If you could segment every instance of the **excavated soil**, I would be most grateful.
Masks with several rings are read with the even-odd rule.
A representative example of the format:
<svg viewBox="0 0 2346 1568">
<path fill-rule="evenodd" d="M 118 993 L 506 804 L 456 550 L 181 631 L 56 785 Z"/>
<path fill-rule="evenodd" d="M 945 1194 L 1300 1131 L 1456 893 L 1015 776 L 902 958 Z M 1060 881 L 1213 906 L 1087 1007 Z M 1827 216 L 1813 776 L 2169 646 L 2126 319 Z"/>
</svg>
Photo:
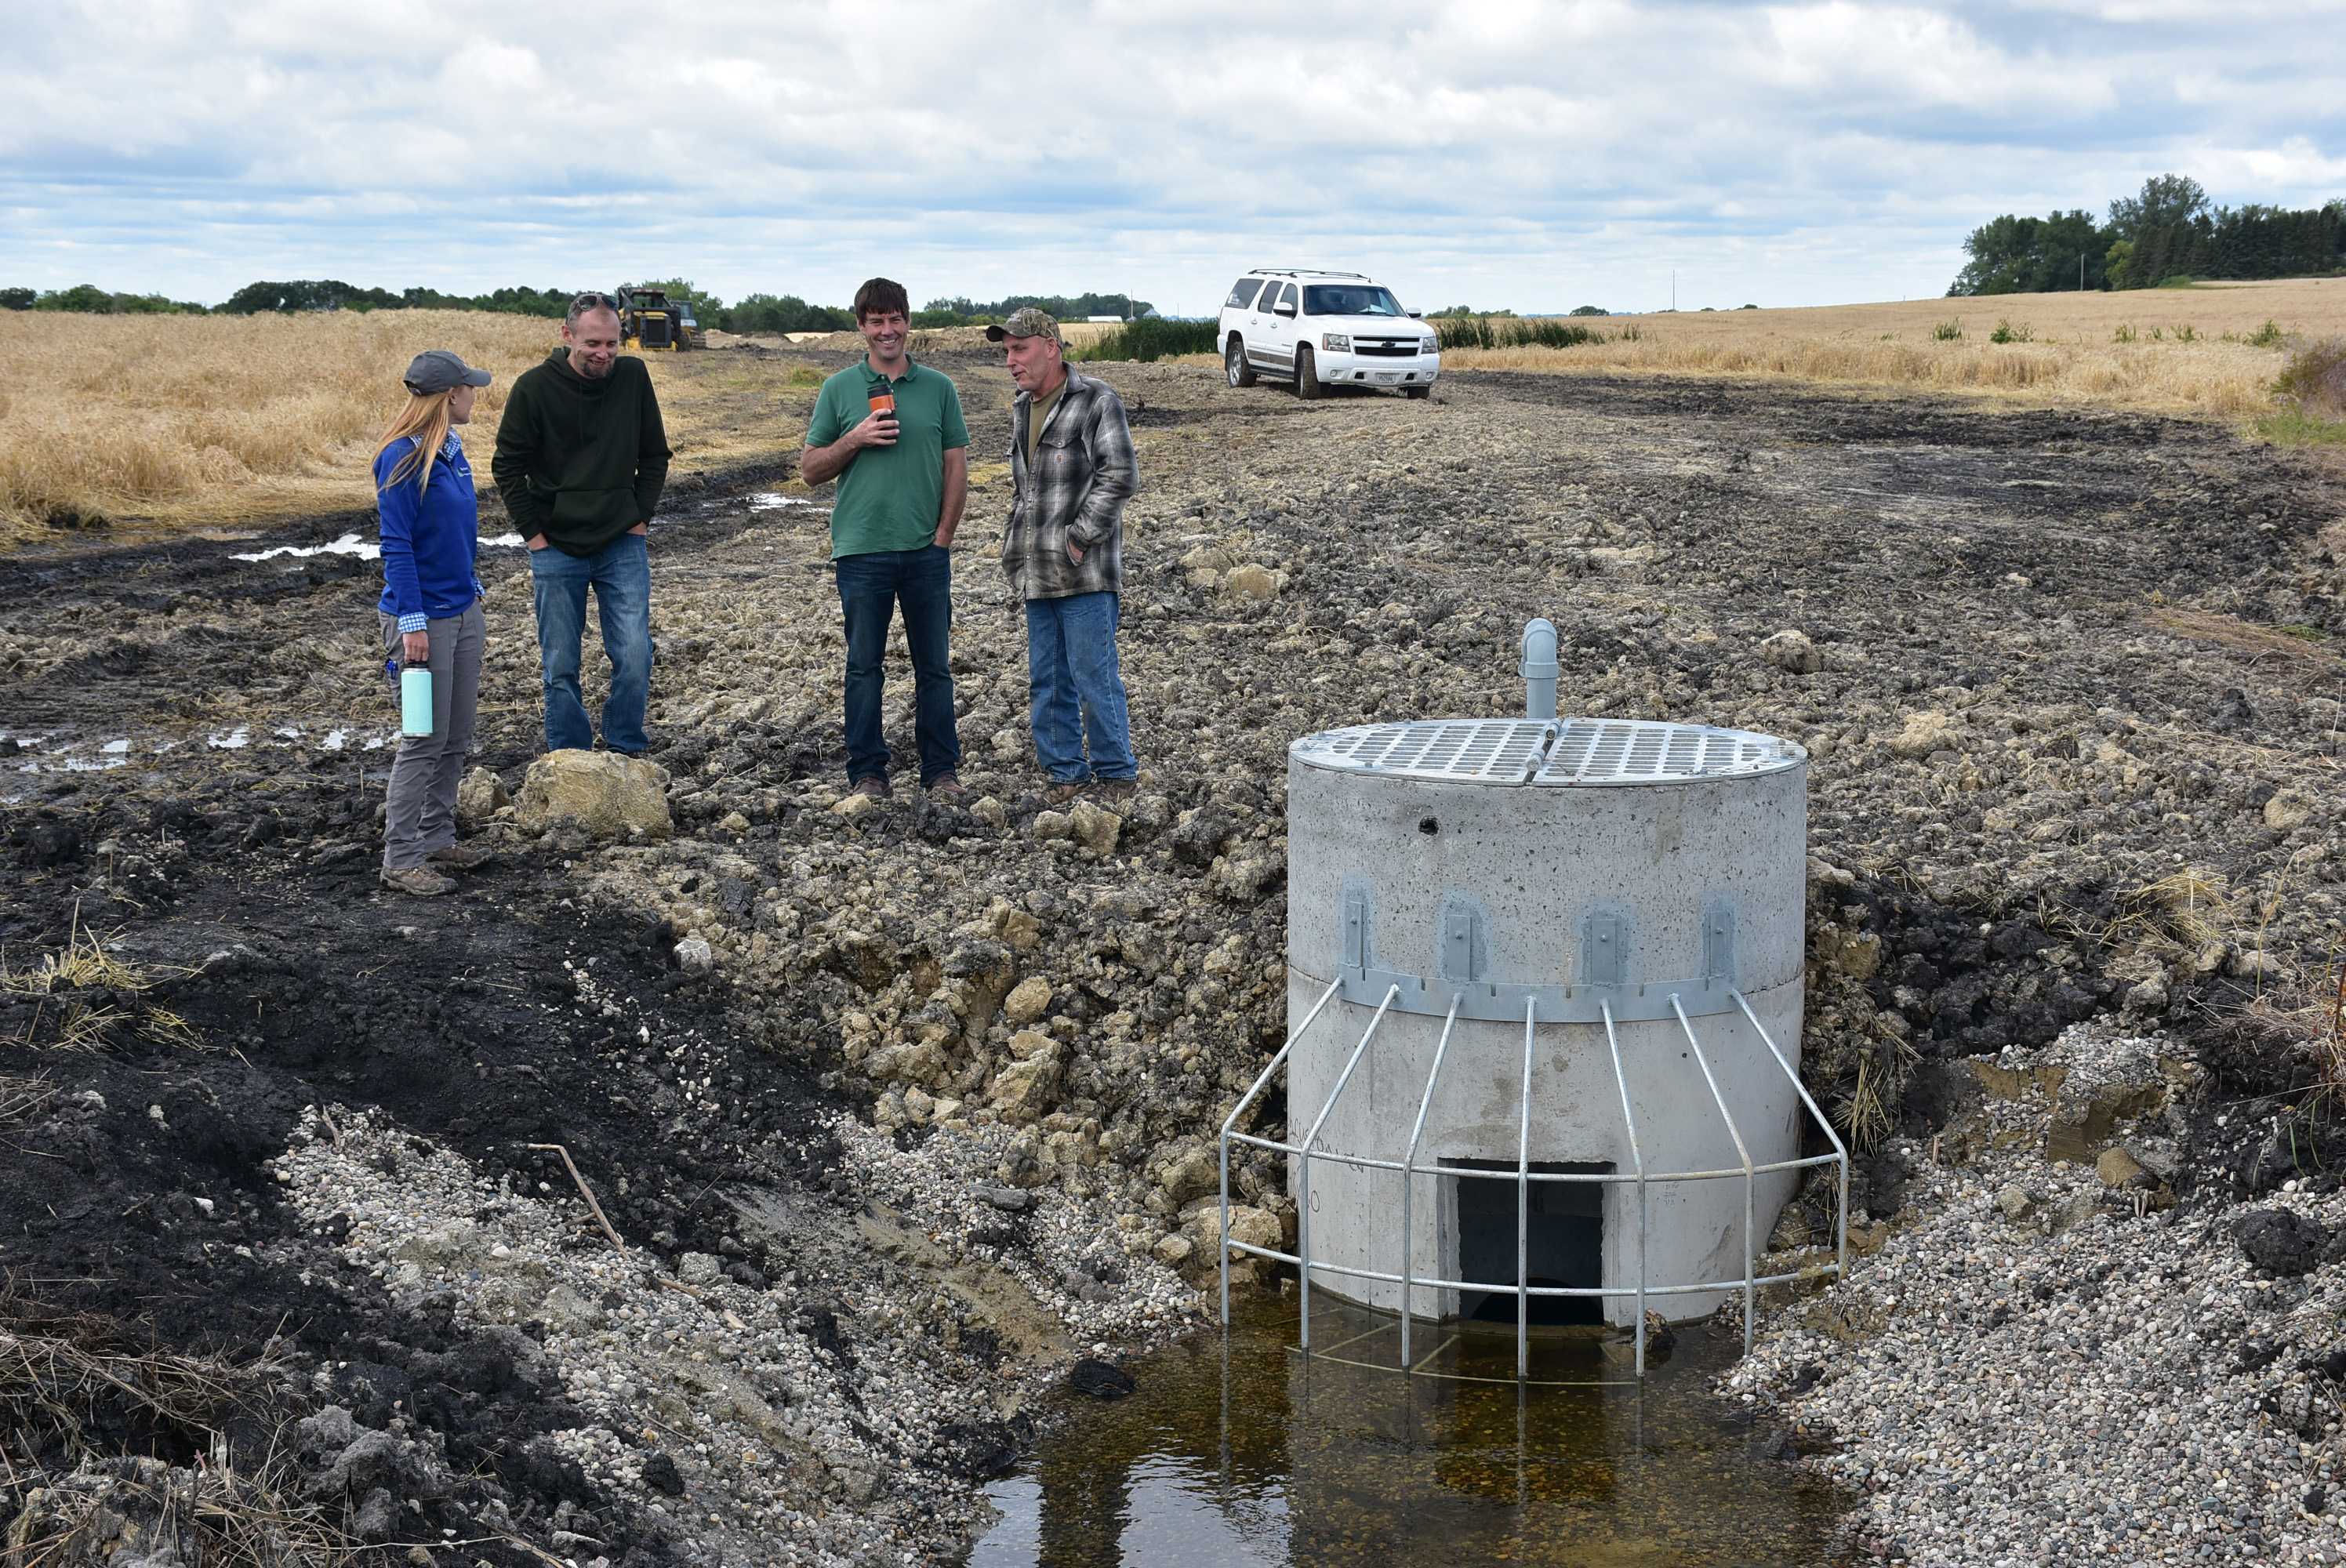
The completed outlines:
<svg viewBox="0 0 2346 1568">
<path fill-rule="evenodd" d="M 1344 723 L 1515 710 L 1515 637 L 1533 614 L 1561 628 L 1567 711 L 1733 725 L 1793 737 L 1811 750 L 1810 1079 L 1862 1133 L 1924 1135 L 1952 1108 L 1954 1060 L 2039 1044 L 2096 1013 L 2201 1038 L 2215 1085 L 2238 1098 L 2308 1087 L 2322 1062 L 2276 1013 L 2325 990 L 2339 934 L 2340 488 L 2334 473 L 2190 422 L 1718 382 L 1454 374 L 1430 402 L 1236 391 L 1189 367 L 1107 367 L 1130 406 L 1146 484 L 1131 511 L 1124 649 L 1143 789 L 1120 815 L 1045 813 L 1024 728 L 1024 641 L 990 558 L 1005 502 L 1009 382 L 989 361 L 950 357 L 976 441 L 955 649 L 968 810 L 899 794 L 869 815 L 842 814 L 837 608 L 823 562 L 825 493 L 792 484 L 786 459 L 670 494 L 655 535 L 655 759 L 669 771 L 675 838 L 610 844 L 489 815 L 475 829 L 500 858 L 451 899 L 418 902 L 374 884 L 388 704 L 374 634 L 375 568 L 347 554 L 230 557 L 366 533 L 365 518 L 313 519 L 269 538 L 0 561 L 0 1254 L 20 1332 L 75 1311 L 148 1344 L 244 1367 L 270 1410 L 334 1408 L 440 1456 L 386 1471 L 375 1518 L 352 1479 L 343 1526 L 420 1562 L 954 1559 L 984 1519 L 974 1489 L 1051 1421 L 1065 1362 L 1180 1332 L 1206 1272 L 1204 1141 L 1281 1038 L 1285 743 Z M 784 1339 L 834 1387 L 772 1398 L 837 1420 L 859 1455 L 754 1508 L 717 1426 L 586 1398 L 567 1371 L 588 1328 L 485 1308 L 463 1278 L 403 1281 L 320 1206 L 357 1177 L 288 1157 L 345 1140 L 395 1187 L 402 1160 L 454 1162 L 568 1257 L 608 1247 L 547 1144 L 567 1148 L 643 1272 L 614 1298 L 694 1270 L 711 1324 Z M 538 744 L 534 647 L 519 552 L 484 551 L 493 638 L 476 759 L 515 789 Z M 2211 1133 L 2183 1187 L 2218 1200 L 2265 1186 L 2253 1151 Z M 116 1444 L 187 1465 L 207 1437 L 117 1401 Z M 69 1467 L 69 1425 L 51 1419 L 5 1441 L 19 1477 Z M 914 1386 L 972 1390 L 970 1407 L 892 1425 L 874 1414 Z M 1292 1218 L 1278 1167 L 1257 1160 L 1235 1176 L 1265 1225 Z M 633 1459 L 581 1469 L 581 1430 L 606 1431 Z M 1853 1200 L 1887 1217 L 1901 1177 L 1885 1166 Z M 888 732 L 910 758 L 909 691 L 890 686 Z M 677 967 L 684 939 L 710 943 L 713 973 Z"/>
</svg>

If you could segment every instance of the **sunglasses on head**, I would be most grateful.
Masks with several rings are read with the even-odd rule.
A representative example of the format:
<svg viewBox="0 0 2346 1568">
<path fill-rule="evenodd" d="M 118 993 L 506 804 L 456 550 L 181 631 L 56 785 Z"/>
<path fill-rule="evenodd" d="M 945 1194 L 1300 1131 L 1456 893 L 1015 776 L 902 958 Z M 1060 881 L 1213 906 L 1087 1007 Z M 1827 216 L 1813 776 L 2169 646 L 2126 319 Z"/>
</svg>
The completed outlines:
<svg viewBox="0 0 2346 1568">
<path fill-rule="evenodd" d="M 584 311 L 597 310 L 607 310 L 617 313 L 619 309 L 618 302 L 610 295 L 599 292 L 586 292 L 576 297 L 569 307 L 572 311 Z"/>
</svg>

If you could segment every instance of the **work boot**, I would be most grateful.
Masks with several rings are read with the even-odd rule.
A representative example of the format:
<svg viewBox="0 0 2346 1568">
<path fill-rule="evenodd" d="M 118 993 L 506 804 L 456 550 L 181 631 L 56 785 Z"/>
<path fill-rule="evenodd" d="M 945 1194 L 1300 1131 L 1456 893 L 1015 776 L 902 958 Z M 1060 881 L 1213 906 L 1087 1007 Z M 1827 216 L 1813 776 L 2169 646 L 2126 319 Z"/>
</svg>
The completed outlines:
<svg viewBox="0 0 2346 1568">
<path fill-rule="evenodd" d="M 1046 805 L 1056 808 L 1071 802 L 1089 788 L 1091 781 L 1087 779 L 1051 785 L 1043 791 L 1042 799 Z"/>
<path fill-rule="evenodd" d="M 394 871 L 386 867 L 381 871 L 379 879 L 382 885 L 420 897 L 438 896 L 454 891 L 457 885 L 454 879 L 442 874 L 425 864 Z"/>
<path fill-rule="evenodd" d="M 1095 779 L 1091 791 L 1092 795 L 1106 805 L 1119 805 L 1128 803 L 1137 793 L 1137 780 L 1131 779 Z"/>
<path fill-rule="evenodd" d="M 948 772 L 939 776 L 925 787 L 928 794 L 941 799 L 948 805 L 958 807 L 967 803 L 971 792 L 958 780 L 955 774 Z"/>
<path fill-rule="evenodd" d="M 855 781 L 851 789 L 852 794 L 866 796 L 877 800 L 890 798 L 892 792 L 887 778 L 881 776 L 869 776 Z"/>
<path fill-rule="evenodd" d="M 495 858 L 494 852 L 477 845 L 453 843 L 427 853 L 426 862 L 452 871 L 471 871 L 491 862 Z"/>
</svg>

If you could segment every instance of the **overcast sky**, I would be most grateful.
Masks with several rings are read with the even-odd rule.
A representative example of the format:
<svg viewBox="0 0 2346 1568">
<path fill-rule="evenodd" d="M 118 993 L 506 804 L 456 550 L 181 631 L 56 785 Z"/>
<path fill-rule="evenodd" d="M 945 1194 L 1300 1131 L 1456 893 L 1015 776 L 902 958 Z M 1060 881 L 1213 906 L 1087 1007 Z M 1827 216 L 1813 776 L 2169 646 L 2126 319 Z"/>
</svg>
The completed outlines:
<svg viewBox="0 0 2346 1568">
<path fill-rule="evenodd" d="M 755 290 L 842 303 L 875 271 L 930 297 L 1122 289 L 1180 313 L 1207 313 L 1241 269 L 1266 262 L 1370 271 L 1414 307 L 1653 310 L 1681 307 L 1813 304 L 1941 294 L 1962 262 L 1963 235 L 1995 213 L 2106 205 L 2163 170 L 2191 174 L 2219 201 L 2314 205 L 2346 193 L 2346 4 L 1731 5 L 1462 3 L 923 4 L 364 3 L 44 0 L 12 7 L 0 77 L 0 284 L 101 286 L 215 302 L 248 280 L 321 277 L 467 293 L 513 282 L 573 289 L 679 273 L 729 299 Z"/>
</svg>

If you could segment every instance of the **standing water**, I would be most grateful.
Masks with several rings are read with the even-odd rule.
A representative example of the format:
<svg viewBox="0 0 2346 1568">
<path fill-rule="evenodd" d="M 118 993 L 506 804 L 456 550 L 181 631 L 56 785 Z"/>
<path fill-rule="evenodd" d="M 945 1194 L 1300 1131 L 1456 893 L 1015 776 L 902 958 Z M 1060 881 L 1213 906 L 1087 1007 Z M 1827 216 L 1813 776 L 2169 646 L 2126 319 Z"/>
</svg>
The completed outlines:
<svg viewBox="0 0 2346 1568">
<path fill-rule="evenodd" d="M 1582 1332 L 1535 1336 L 1530 1380 L 1515 1382 L 1514 1325 L 1418 1327 L 1416 1375 L 1401 1375 L 1395 1320 L 1342 1306 L 1314 1313 L 1312 1357 L 1296 1351 L 1293 1309 L 1260 1301 L 1235 1314 L 1228 1338 L 1209 1333 L 1129 1364 L 1139 1390 L 1110 1404 L 1084 1401 L 1019 1472 L 990 1489 L 1004 1519 L 971 1553 L 969 1568 L 1336 1568 L 1506 1563 L 1578 1568 L 1802 1568 L 1849 1562 L 1835 1528 L 1851 1500 L 1817 1476 L 1762 1451 L 1772 1445 L 1708 1389 L 1739 1349 L 1739 1335 L 1681 1327 L 1673 1349 L 1652 1359 L 1642 1390 L 1631 1372 L 1629 1346 Z"/>
</svg>

